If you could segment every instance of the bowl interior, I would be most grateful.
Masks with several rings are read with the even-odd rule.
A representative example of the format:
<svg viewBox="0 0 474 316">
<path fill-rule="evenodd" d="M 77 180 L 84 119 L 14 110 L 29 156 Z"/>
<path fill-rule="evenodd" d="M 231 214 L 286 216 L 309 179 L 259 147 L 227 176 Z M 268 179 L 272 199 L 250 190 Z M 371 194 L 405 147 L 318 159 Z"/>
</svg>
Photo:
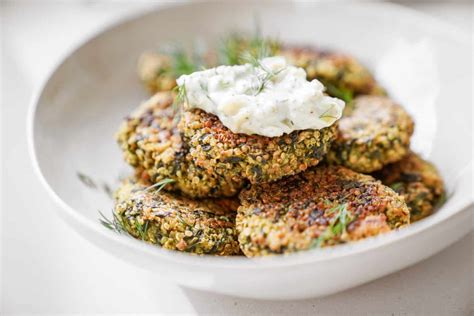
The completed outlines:
<svg viewBox="0 0 474 316">
<path fill-rule="evenodd" d="M 416 120 L 416 130 L 412 147 L 436 164 L 445 179 L 452 200 L 460 199 L 471 189 L 459 186 L 459 177 L 466 172 L 472 162 L 472 123 L 470 66 L 464 63 L 471 59 L 469 43 L 447 31 L 422 23 L 407 13 L 403 19 L 394 19 L 389 10 L 380 10 L 380 5 L 338 5 L 299 3 L 278 3 L 271 6 L 205 3 L 180 6 L 150 13 L 117 25 L 96 36 L 73 52 L 53 73 L 40 95 L 33 120 L 33 144 L 39 167 L 48 184 L 62 200 L 81 216 L 96 224 L 98 229 L 103 229 L 98 222 L 98 210 L 108 214 L 113 203 L 102 189 L 92 187 L 115 186 L 119 177 L 131 171 L 124 163 L 114 137 L 121 120 L 147 96 L 137 79 L 135 69 L 137 57 L 145 50 L 155 48 L 162 44 L 177 41 L 189 44 L 197 38 L 206 42 L 216 41 L 222 35 L 233 30 L 253 32 L 256 16 L 264 35 L 276 36 L 284 42 L 319 46 L 342 51 L 356 56 L 370 68 L 392 96 L 406 107 Z M 444 207 L 433 216 L 449 216 L 453 208 Z M 94 183 L 86 186 L 77 173 L 90 177 Z"/>
</svg>

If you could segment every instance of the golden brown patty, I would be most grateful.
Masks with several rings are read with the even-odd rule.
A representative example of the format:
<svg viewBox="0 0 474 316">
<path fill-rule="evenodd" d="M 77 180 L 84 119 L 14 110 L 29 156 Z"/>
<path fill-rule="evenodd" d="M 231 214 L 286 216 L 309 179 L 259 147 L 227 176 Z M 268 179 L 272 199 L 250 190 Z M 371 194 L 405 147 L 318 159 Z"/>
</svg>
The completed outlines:
<svg viewBox="0 0 474 316">
<path fill-rule="evenodd" d="M 271 183 L 254 185 L 240 193 L 241 205 L 238 210 L 237 221 L 237 228 L 239 232 L 239 241 L 244 254 L 249 257 L 292 252 L 353 241 L 387 232 L 410 223 L 409 211 L 403 199 L 392 190 L 370 176 L 360 174 L 340 166 L 318 166 L 300 174 Z"/>
<path fill-rule="evenodd" d="M 385 165 L 398 161 L 404 157 L 409 151 L 410 138 L 414 129 L 414 124 L 410 116 L 402 107 L 386 97 L 378 96 L 360 96 L 346 106 L 343 116 L 339 121 L 337 136 L 327 156 L 329 162 L 343 165 L 358 172 L 369 173 L 380 169 Z"/>
<path fill-rule="evenodd" d="M 306 69 L 308 80 L 319 79 L 326 87 L 326 91 L 329 95 L 340 98 L 346 101 L 350 101 L 353 96 L 362 95 L 385 95 L 384 91 L 377 83 L 368 69 L 351 56 L 335 52 L 325 51 L 309 48 L 289 46 L 281 48 L 280 54 L 286 57 L 291 64 Z"/>
<path fill-rule="evenodd" d="M 319 130 L 307 130 L 297 131 L 278 137 L 268 137 L 257 135 L 235 134 L 225 127 L 217 117 L 200 110 L 184 111 L 179 126 L 183 133 L 183 139 L 189 146 L 189 152 L 197 166 L 206 170 L 212 170 L 221 176 L 242 177 L 253 183 L 272 181 L 283 177 L 301 172 L 312 166 L 317 165 L 325 155 L 334 137 L 335 125 Z"/>
<path fill-rule="evenodd" d="M 163 248 L 201 254 L 226 255 L 235 255 L 240 253 L 235 224 L 235 212 L 239 202 L 235 200 L 193 200 L 178 195 L 165 192 L 129 181 L 125 181 L 123 185 L 115 194 L 116 198 L 115 215 L 121 226 L 133 237 L 162 246 Z"/>
<path fill-rule="evenodd" d="M 173 99 L 173 95 L 167 91 L 157 94 L 143 104 L 127 118 L 120 128 L 117 136 L 118 142 L 124 153 L 125 160 L 136 169 L 138 176 L 154 183 L 166 178 L 176 180 L 173 184 L 166 187 L 167 190 L 179 190 L 191 197 L 209 197 L 232 196 L 238 193 L 240 189 L 244 184 L 242 179 L 226 174 L 217 174 L 210 169 L 204 169 L 194 164 L 186 146 L 182 141 L 180 133 L 176 127 L 175 113 L 171 106 Z"/>
<path fill-rule="evenodd" d="M 398 162 L 386 166 L 380 171 L 374 174 L 375 177 L 404 197 L 407 204 L 410 210 L 411 218 L 412 222 L 417 221 L 431 214 L 437 205 L 443 202 L 445 193 L 443 181 L 441 177 L 433 164 L 424 160 L 415 153 L 410 152 L 407 156 Z"/>
</svg>

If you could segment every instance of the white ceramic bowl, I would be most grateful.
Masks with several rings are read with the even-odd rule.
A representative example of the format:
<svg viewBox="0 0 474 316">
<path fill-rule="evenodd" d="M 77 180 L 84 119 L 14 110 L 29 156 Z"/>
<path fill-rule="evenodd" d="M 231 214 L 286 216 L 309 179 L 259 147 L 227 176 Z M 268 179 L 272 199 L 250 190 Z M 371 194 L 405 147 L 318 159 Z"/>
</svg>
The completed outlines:
<svg viewBox="0 0 474 316">
<path fill-rule="evenodd" d="M 71 227 L 94 244 L 119 257 L 189 287 L 244 297 L 276 299 L 290 299 L 311 297 L 329 294 L 369 281 L 413 264 L 448 246 L 472 229 L 472 178 L 471 51 L 469 37 L 433 19 L 396 6 L 381 3 L 336 5 L 303 3 L 241 4 L 229 3 L 202 3 L 174 6 L 127 19 L 99 33 L 81 45 L 59 64 L 32 101 L 28 133 L 32 158 L 37 172 L 50 195 L 61 207 L 59 214 Z M 402 230 L 357 243 L 285 256 L 258 259 L 201 257 L 161 249 L 106 230 L 98 221 L 98 210 L 109 213 L 113 203 L 102 193 L 87 187 L 77 179 L 77 171 L 112 183 L 126 167 L 113 136 L 122 118 L 147 96 L 138 81 L 135 72 L 136 58 L 142 51 L 173 40 L 188 42 L 196 38 L 211 40 L 230 30 L 252 30 L 256 13 L 265 35 L 275 35 L 286 42 L 311 44 L 345 51 L 358 57 L 369 66 L 394 97 L 405 105 L 415 118 L 417 125 L 413 146 L 437 165 L 445 179 L 450 196 L 448 202 L 432 216 Z"/>
</svg>

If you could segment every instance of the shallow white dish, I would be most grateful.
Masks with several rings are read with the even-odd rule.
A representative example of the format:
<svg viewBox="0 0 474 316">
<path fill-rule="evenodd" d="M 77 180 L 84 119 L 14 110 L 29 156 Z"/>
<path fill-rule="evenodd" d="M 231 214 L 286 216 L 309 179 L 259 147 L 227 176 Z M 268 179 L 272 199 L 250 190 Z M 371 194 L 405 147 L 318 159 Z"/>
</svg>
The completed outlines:
<svg viewBox="0 0 474 316">
<path fill-rule="evenodd" d="M 33 100 L 28 122 L 30 151 L 35 168 L 47 191 L 61 207 L 58 213 L 70 226 L 94 244 L 119 257 L 189 287 L 237 296 L 268 299 L 296 299 L 330 294 L 367 282 L 415 263 L 450 245 L 472 229 L 472 144 L 471 49 L 468 36 L 435 20 L 392 5 L 376 3 L 368 4 L 312 4 L 308 3 L 240 4 L 230 2 L 225 4 L 201 3 L 175 6 L 127 19 L 101 32 L 77 48 L 54 69 Z M 189 42 L 198 37 L 209 41 L 230 30 L 253 30 L 256 13 L 265 35 L 276 35 L 285 42 L 311 44 L 348 52 L 358 57 L 372 69 L 394 98 L 403 103 L 416 119 L 417 129 L 413 142 L 415 148 L 437 165 L 445 179 L 450 197 L 446 204 L 432 216 L 402 230 L 353 244 L 283 256 L 259 259 L 202 257 L 164 250 L 106 230 L 98 221 L 98 209 L 108 214 L 113 203 L 101 191 L 88 188 L 77 177 L 78 171 L 112 184 L 119 174 L 127 169 L 114 139 L 114 134 L 123 117 L 147 96 L 135 75 L 136 59 L 141 52 L 172 40 Z"/>
</svg>

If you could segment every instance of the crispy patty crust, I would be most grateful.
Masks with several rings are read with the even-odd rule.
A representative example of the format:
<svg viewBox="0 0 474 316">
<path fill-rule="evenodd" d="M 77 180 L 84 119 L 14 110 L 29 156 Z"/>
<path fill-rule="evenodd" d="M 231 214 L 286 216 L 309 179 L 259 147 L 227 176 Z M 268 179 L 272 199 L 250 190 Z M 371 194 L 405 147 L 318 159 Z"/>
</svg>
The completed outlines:
<svg viewBox="0 0 474 316">
<path fill-rule="evenodd" d="M 176 250 L 200 254 L 227 255 L 235 255 L 240 253 L 235 224 L 235 212 L 239 202 L 235 200 L 214 200 L 210 199 L 204 200 L 194 200 L 148 187 L 142 184 L 138 184 L 133 181 L 125 181 L 115 194 L 116 199 L 115 214 L 124 229 L 132 236 L 150 243 L 159 245 L 167 249 Z"/>
<path fill-rule="evenodd" d="M 402 107 L 386 97 L 380 96 L 360 96 L 346 106 L 343 116 L 339 121 L 337 136 L 327 156 L 328 161 L 335 164 L 340 164 L 359 172 L 368 173 L 380 170 L 383 166 L 401 160 L 409 151 L 410 138 L 414 130 L 414 123 L 410 116 Z"/>
<path fill-rule="evenodd" d="M 286 57 L 291 64 L 302 68 L 306 71 L 308 80 L 317 79 L 325 85 L 327 93 L 332 96 L 340 98 L 346 101 L 350 101 L 353 96 L 362 95 L 384 95 L 385 91 L 379 86 L 368 69 L 351 56 L 335 52 L 320 50 L 314 48 L 304 47 L 287 46 L 281 48 L 280 54 Z"/>
<path fill-rule="evenodd" d="M 174 96 L 169 92 L 162 92 L 157 94 L 143 104 L 127 118 L 120 128 L 117 137 L 118 142 L 124 153 L 125 160 L 136 169 L 138 176 L 154 183 L 168 177 L 176 181 L 165 188 L 169 190 L 179 190 L 191 197 L 211 197 L 232 196 L 238 193 L 244 183 L 243 179 L 227 174 L 217 174 L 210 169 L 204 169 L 194 164 L 187 145 L 182 140 L 181 135 L 176 127 L 177 123 L 172 105 Z"/>
<path fill-rule="evenodd" d="M 343 243 L 377 235 L 410 224 L 410 213 L 403 199 L 392 190 L 370 176 L 357 173 L 341 166 L 318 166 L 305 172 L 276 182 L 254 185 L 239 194 L 241 205 L 238 210 L 237 226 L 241 248 L 246 256 L 250 257 L 293 252 Z"/>
<path fill-rule="evenodd" d="M 417 221 L 430 215 L 434 210 L 444 200 L 445 192 L 443 181 L 435 166 L 429 162 L 424 160 L 414 152 L 410 152 L 408 155 L 398 162 L 385 166 L 382 170 L 374 174 L 374 177 L 381 180 L 385 185 L 389 186 L 399 194 L 404 197 L 407 204 L 410 210 L 411 218 L 412 222 Z"/>
<path fill-rule="evenodd" d="M 242 177 L 253 183 L 273 181 L 283 177 L 301 172 L 312 166 L 317 165 L 324 157 L 334 137 L 336 127 L 334 125 L 320 130 L 305 130 L 297 131 L 278 137 L 268 137 L 257 135 L 236 134 L 230 131 L 216 116 L 200 110 L 184 111 L 178 127 L 183 131 L 183 139 L 189 146 L 189 152 L 197 166 L 206 170 L 212 170 L 221 176 Z"/>
</svg>

